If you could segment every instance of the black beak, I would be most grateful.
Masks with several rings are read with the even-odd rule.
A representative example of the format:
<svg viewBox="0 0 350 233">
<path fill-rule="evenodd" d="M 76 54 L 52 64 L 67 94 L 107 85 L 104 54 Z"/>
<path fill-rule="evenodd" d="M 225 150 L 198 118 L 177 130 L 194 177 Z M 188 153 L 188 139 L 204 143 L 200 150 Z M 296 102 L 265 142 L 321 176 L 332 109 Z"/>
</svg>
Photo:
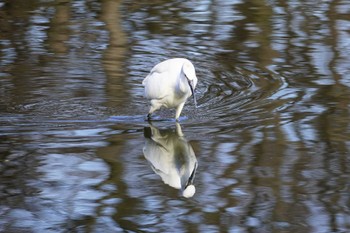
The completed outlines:
<svg viewBox="0 0 350 233">
<path fill-rule="evenodd" d="M 194 90 L 193 85 L 193 81 L 188 80 L 188 83 L 190 87 L 194 102 L 196 108 L 197 108 L 197 104 Z"/>
<path fill-rule="evenodd" d="M 193 182 L 195 177 L 195 175 L 197 168 L 198 165 L 197 162 L 196 162 L 191 174 L 185 186 L 185 188 L 190 185 L 194 183 Z"/>
</svg>

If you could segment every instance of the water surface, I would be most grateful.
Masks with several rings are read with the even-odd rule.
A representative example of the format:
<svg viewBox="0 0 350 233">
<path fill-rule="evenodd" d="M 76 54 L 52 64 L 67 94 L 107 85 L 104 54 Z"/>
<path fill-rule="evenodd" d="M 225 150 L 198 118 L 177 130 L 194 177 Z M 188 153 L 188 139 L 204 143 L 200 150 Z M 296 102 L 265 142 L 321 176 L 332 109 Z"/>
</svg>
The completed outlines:
<svg viewBox="0 0 350 233">
<path fill-rule="evenodd" d="M 350 176 L 349 158 L 350 144 L 350 79 L 349 18 L 350 4 L 346 1 L 176 1 L 132 1 L 126 0 L 80 1 L 2 0 L 0 6 L 0 231 L 7 232 L 318 232 L 348 232 L 350 228 L 349 198 Z M 178 135 L 178 127 L 173 119 L 174 111 L 165 109 L 157 113 L 157 121 L 150 123 L 144 120 L 149 107 L 143 96 L 142 80 L 156 63 L 171 57 L 186 57 L 194 63 L 199 81 L 196 91 L 198 109 L 190 99 L 185 106 L 180 122 L 182 134 Z M 197 191 L 192 198 L 183 198 L 181 190 L 167 184 L 143 153 L 148 139 L 144 131 L 151 127 L 160 133 L 159 142 L 174 140 L 191 154 L 198 162 L 193 182 Z"/>
</svg>

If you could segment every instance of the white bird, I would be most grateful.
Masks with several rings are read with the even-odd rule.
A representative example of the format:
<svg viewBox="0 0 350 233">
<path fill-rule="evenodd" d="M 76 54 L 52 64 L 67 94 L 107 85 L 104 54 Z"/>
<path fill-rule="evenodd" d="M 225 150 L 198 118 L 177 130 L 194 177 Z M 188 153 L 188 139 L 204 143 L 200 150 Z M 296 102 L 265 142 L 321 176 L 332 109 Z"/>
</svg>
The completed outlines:
<svg viewBox="0 0 350 233">
<path fill-rule="evenodd" d="M 151 106 L 147 118 L 150 119 L 152 113 L 162 107 L 171 108 L 176 108 L 176 112 L 175 119 L 178 120 L 182 110 L 187 99 L 192 95 L 196 107 L 195 89 L 198 81 L 193 64 L 188 60 L 184 58 L 174 58 L 172 59 L 166 60 L 154 66 L 151 71 L 142 83 L 145 88 L 145 96 L 150 102 Z"/>
<path fill-rule="evenodd" d="M 182 195 L 187 198 L 192 197 L 195 192 L 195 187 L 193 183 L 197 166 L 197 160 L 192 147 L 187 141 L 183 135 L 180 125 L 177 122 L 176 129 L 176 133 L 171 130 L 160 130 L 153 126 L 147 127 L 144 130 L 145 139 L 146 139 L 143 151 L 145 157 L 150 163 L 154 172 L 160 176 L 165 184 L 167 184 L 172 187 L 182 190 Z"/>
</svg>

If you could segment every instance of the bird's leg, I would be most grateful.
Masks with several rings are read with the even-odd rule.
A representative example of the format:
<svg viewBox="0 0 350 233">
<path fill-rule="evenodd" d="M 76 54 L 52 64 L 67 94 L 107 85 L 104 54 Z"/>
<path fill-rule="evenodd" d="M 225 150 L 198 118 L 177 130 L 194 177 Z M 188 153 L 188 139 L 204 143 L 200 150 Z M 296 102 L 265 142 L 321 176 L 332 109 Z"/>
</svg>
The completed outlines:
<svg viewBox="0 0 350 233">
<path fill-rule="evenodd" d="M 149 112 L 146 117 L 146 120 L 150 121 L 151 120 L 151 116 L 154 111 L 155 111 L 151 105 Z"/>
<path fill-rule="evenodd" d="M 151 106 L 148 114 L 147 115 L 147 120 L 150 121 L 152 117 L 152 113 L 157 109 L 155 109 Z"/>
<path fill-rule="evenodd" d="M 176 132 L 179 137 L 184 137 L 184 135 L 182 131 L 180 123 L 176 122 Z"/>
<path fill-rule="evenodd" d="M 184 106 L 185 102 L 184 102 L 179 105 L 178 106 L 176 110 L 176 114 L 175 117 L 176 121 L 179 121 L 179 117 Z"/>
<path fill-rule="evenodd" d="M 151 120 L 151 113 L 148 113 L 147 116 L 147 120 Z"/>
<path fill-rule="evenodd" d="M 151 106 L 148 114 L 147 115 L 147 120 L 151 120 L 151 117 L 152 113 L 159 109 L 161 106 L 157 101 L 153 100 L 151 102 Z"/>
</svg>

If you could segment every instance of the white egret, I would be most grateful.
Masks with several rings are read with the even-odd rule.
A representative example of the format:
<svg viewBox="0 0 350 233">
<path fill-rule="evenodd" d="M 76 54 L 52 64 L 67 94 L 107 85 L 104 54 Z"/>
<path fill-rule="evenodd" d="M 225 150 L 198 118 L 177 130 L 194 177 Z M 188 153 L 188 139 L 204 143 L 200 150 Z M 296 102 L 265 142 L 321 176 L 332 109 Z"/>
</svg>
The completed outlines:
<svg viewBox="0 0 350 233">
<path fill-rule="evenodd" d="M 196 107 L 195 89 L 198 81 L 196 75 L 194 66 L 190 61 L 184 58 L 174 58 L 172 59 L 166 60 L 154 66 L 151 71 L 142 83 L 145 88 L 145 96 L 150 102 L 151 106 L 147 118 L 150 119 L 152 113 L 162 107 L 171 108 L 176 108 L 176 112 L 175 119 L 178 120 L 187 98 L 192 95 Z"/>
<path fill-rule="evenodd" d="M 167 184 L 172 187 L 182 190 L 182 195 L 187 198 L 192 197 L 195 192 L 195 187 L 193 183 L 197 166 L 197 160 L 192 147 L 187 141 L 183 135 L 180 125 L 177 122 L 176 129 L 176 133 L 171 130 L 160 130 L 151 125 L 145 128 L 144 133 L 146 139 L 143 151 L 145 158 L 149 161 L 154 172 L 160 176 L 165 184 Z"/>
</svg>

